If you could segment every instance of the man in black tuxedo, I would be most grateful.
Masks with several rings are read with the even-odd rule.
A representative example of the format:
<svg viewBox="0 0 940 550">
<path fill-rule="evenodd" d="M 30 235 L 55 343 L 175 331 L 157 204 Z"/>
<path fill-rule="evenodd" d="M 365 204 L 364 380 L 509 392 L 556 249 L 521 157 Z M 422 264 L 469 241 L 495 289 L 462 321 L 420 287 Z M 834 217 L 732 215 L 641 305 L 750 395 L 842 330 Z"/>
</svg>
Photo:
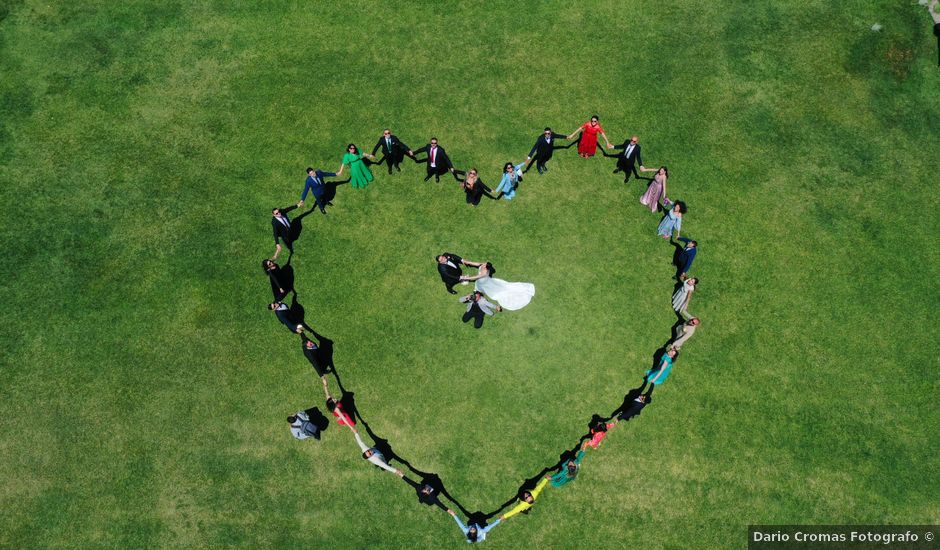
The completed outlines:
<svg viewBox="0 0 940 550">
<path fill-rule="evenodd" d="M 407 145 L 400 141 L 396 136 L 392 134 L 389 128 L 384 128 L 382 137 L 380 137 L 373 149 L 372 153 L 373 157 L 380 147 L 383 153 L 383 158 L 374 164 L 379 165 L 386 161 L 388 172 L 391 176 L 393 166 L 400 172 L 400 164 L 406 154 L 413 159 L 414 154 Z"/>
<path fill-rule="evenodd" d="M 566 148 L 570 146 L 560 147 L 556 147 L 553 143 L 555 139 L 566 139 L 567 135 L 554 133 L 549 126 L 543 130 L 543 135 L 538 137 L 526 160 L 530 161 L 523 173 L 528 172 L 534 162 L 540 175 L 548 171 L 546 164 L 552 157 L 554 148 Z"/>
<path fill-rule="evenodd" d="M 623 144 L 615 146 L 614 149 L 622 149 L 623 153 L 614 155 L 610 155 L 604 152 L 605 156 L 616 156 L 617 160 L 617 168 L 612 172 L 616 174 L 624 171 L 624 183 L 628 182 L 631 172 L 635 177 L 639 178 L 636 166 L 638 164 L 641 171 L 646 171 L 641 158 L 641 147 L 638 142 L 638 135 L 633 135 L 630 139 L 625 141 Z"/>
<path fill-rule="evenodd" d="M 454 254 L 444 252 L 436 257 L 439 273 L 449 293 L 456 294 L 456 291 L 453 290 L 453 286 L 461 282 L 471 280 L 467 277 L 462 275 L 461 265 L 476 267 L 483 265 L 479 262 L 472 262 L 464 259 Z"/>
<path fill-rule="evenodd" d="M 272 219 L 271 221 L 273 232 L 274 241 L 276 245 L 276 250 L 274 256 L 270 259 L 275 260 L 281 251 L 282 248 L 279 240 L 282 240 L 292 255 L 293 251 L 293 243 L 296 233 L 294 233 L 287 213 L 293 210 L 302 204 L 302 200 L 300 203 L 288 207 L 280 208 L 274 208 L 272 211 Z"/>
<path fill-rule="evenodd" d="M 412 156 L 416 163 L 427 163 L 427 175 L 423 181 L 428 181 L 433 175 L 438 183 L 440 181 L 439 177 L 449 171 L 454 176 L 455 180 L 459 181 L 454 169 L 452 163 L 443 147 L 438 146 L 438 141 L 436 137 L 432 137 L 429 144 L 413 152 L 415 154 L 423 152 L 427 154 L 426 158 L 419 160 Z"/>
</svg>

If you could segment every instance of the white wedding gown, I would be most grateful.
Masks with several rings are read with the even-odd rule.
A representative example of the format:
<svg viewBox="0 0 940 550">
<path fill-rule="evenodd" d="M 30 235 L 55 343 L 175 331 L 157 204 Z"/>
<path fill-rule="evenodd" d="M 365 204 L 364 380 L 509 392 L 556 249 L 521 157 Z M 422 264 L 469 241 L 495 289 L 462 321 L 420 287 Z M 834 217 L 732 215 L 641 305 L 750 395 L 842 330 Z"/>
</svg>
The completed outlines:
<svg viewBox="0 0 940 550">
<path fill-rule="evenodd" d="M 498 302 L 504 309 L 511 310 L 518 310 L 528 305 L 535 293 L 535 285 L 530 283 L 516 282 L 511 283 L 500 279 L 492 278 L 487 276 L 476 280 L 475 285 L 475 289 Z"/>
</svg>

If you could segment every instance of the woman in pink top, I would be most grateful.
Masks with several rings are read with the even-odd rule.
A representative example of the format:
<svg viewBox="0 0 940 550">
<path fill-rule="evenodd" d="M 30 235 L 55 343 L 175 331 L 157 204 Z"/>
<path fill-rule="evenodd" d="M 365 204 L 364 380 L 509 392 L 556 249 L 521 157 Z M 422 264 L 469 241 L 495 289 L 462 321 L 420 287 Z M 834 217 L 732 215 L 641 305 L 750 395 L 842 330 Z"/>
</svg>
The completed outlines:
<svg viewBox="0 0 940 550">
<path fill-rule="evenodd" d="M 326 407 L 337 419 L 337 423 L 342 426 L 349 426 L 355 433 L 355 421 L 351 418 L 349 414 L 344 411 L 340 402 L 335 400 L 332 396 L 327 393 Z"/>
<path fill-rule="evenodd" d="M 581 449 L 583 449 L 590 446 L 596 449 L 600 444 L 602 440 L 606 437 L 608 430 L 612 428 L 617 424 L 613 423 L 607 423 L 600 421 L 593 426 L 592 425 L 590 432 L 592 436 L 590 440 L 585 442 Z"/>
</svg>

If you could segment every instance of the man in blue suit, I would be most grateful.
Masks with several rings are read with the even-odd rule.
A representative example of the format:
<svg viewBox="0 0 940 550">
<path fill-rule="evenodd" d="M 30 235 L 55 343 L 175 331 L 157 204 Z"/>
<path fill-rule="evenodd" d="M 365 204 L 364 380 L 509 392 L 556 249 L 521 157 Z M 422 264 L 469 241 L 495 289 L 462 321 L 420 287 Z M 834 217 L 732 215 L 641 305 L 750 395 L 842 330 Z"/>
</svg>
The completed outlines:
<svg viewBox="0 0 940 550">
<path fill-rule="evenodd" d="M 315 199 L 315 207 L 319 207 L 322 213 L 326 215 L 325 204 L 323 199 L 325 188 L 324 177 L 335 177 L 336 173 L 318 170 L 308 167 L 306 170 L 308 176 L 306 180 L 304 189 L 301 196 L 300 205 L 304 205 L 303 204 L 308 192 L 312 192 Z"/>
<path fill-rule="evenodd" d="M 671 242 L 677 249 L 674 263 L 677 268 L 677 278 L 681 279 L 682 275 L 687 275 L 697 254 L 697 242 L 684 237 L 679 237 L 679 241 L 685 243 L 684 247 L 673 240 Z"/>
</svg>

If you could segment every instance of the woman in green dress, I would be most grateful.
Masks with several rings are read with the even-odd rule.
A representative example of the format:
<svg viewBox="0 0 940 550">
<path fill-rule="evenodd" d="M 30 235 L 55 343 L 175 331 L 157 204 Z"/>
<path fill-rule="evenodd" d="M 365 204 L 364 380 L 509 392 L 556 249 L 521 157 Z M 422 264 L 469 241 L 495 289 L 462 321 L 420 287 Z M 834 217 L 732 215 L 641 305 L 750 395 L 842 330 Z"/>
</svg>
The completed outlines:
<svg viewBox="0 0 940 550">
<path fill-rule="evenodd" d="M 341 175 L 346 166 L 349 166 L 350 174 L 350 180 L 352 188 L 365 188 L 374 179 L 373 175 L 363 159 L 363 157 L 367 157 L 374 161 L 375 156 L 365 153 L 360 153 L 357 147 L 353 144 L 348 144 L 347 153 L 343 156 L 341 168 L 337 173 L 337 177 Z"/>
<path fill-rule="evenodd" d="M 550 478 L 551 484 L 554 487 L 561 487 L 577 478 L 579 471 L 581 462 L 585 453 L 584 445 L 581 449 L 577 454 L 574 460 L 569 460 L 561 470 Z"/>
</svg>

